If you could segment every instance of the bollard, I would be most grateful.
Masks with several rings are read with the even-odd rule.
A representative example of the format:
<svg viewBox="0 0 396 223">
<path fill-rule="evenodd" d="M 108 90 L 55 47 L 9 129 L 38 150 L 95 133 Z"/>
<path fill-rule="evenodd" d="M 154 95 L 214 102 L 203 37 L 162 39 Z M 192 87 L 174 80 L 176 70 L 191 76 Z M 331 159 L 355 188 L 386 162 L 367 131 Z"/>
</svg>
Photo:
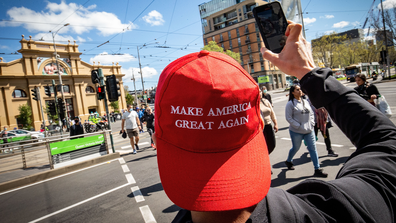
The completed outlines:
<svg viewBox="0 0 396 223">
<path fill-rule="evenodd" d="M 22 145 L 21 150 L 21 152 L 23 165 L 23 169 L 26 169 L 27 167 L 25 155 L 24 148 Z"/>
<path fill-rule="evenodd" d="M 50 169 L 54 169 L 53 161 L 52 159 L 50 147 L 49 143 L 49 139 L 47 137 L 46 140 L 46 144 L 45 142 L 48 154 L 49 161 L 50 167 Z"/>
</svg>

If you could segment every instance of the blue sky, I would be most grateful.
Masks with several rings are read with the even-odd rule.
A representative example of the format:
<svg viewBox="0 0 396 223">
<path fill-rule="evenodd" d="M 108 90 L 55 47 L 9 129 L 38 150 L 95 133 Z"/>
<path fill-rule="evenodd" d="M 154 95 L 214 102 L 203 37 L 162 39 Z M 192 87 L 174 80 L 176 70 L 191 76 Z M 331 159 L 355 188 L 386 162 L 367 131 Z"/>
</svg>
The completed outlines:
<svg viewBox="0 0 396 223">
<path fill-rule="evenodd" d="M 20 49 L 20 40 L 23 33 L 27 39 L 30 34 L 35 41 L 42 38 L 46 41 L 52 42 L 52 36 L 49 31 L 59 29 L 63 24 L 70 23 L 70 25 L 61 29 L 56 37 L 56 41 L 60 43 L 67 43 L 67 40 L 76 40 L 80 51 L 82 60 L 90 63 L 99 61 L 103 64 L 109 65 L 113 62 L 119 62 L 125 75 L 123 83 L 133 90 L 132 71 L 135 75 L 137 90 L 142 88 L 140 76 L 138 72 L 137 47 L 141 48 L 139 52 L 143 71 L 145 89 L 156 86 L 160 74 L 167 64 L 176 59 L 189 53 L 198 51 L 203 47 L 202 34 L 198 5 L 208 1 L 200 0 L 148 0 L 144 1 L 120 0 L 107 1 L 99 0 L 55 0 L 41 1 L 13 0 L 0 2 L 0 56 L 7 62 L 20 58 L 21 54 L 12 54 Z M 361 28 L 364 22 L 373 0 L 301 0 L 305 24 L 306 36 L 309 41 L 329 32 L 340 32 L 355 28 Z M 384 7 L 392 7 L 396 0 L 384 0 Z M 381 1 L 375 0 L 375 9 Z M 100 47 L 96 47 L 107 41 L 110 41 Z"/>
</svg>

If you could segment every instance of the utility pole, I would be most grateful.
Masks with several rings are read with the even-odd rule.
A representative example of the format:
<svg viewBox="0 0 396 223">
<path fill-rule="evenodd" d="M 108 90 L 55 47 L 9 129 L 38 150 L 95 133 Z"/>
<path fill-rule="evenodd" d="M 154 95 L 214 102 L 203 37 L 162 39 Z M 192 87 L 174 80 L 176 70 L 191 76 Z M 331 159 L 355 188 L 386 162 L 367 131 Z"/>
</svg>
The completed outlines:
<svg viewBox="0 0 396 223">
<path fill-rule="evenodd" d="M 135 99 L 137 103 L 137 105 L 139 105 L 139 101 L 137 97 L 137 94 L 135 82 L 134 72 L 132 68 L 132 74 L 133 78 L 132 78 L 134 85 Z"/>
<path fill-rule="evenodd" d="M 45 136 L 49 135 L 48 134 L 45 126 L 45 121 L 43 109 L 42 104 L 40 93 L 39 87 L 36 87 L 37 94 L 39 101 L 41 113 L 43 121 L 44 130 L 45 132 Z"/>
<path fill-rule="evenodd" d="M 385 24 L 385 20 L 383 6 L 383 1 L 381 0 L 381 5 L 383 21 L 383 25 L 385 41 L 385 49 L 387 57 L 386 60 L 387 60 L 386 64 L 388 71 L 389 81 L 391 78 L 391 76 L 389 62 L 390 62 L 389 59 L 388 47 L 387 46 L 388 40 L 386 30 Z"/>
<path fill-rule="evenodd" d="M 147 99 L 144 98 L 144 91 L 145 93 L 144 84 L 142 70 L 141 65 L 139 51 L 139 46 L 137 46 L 137 47 L 138 58 L 140 71 L 142 83 L 143 94 L 142 92 L 143 95 L 143 98 L 146 104 L 147 104 Z"/>
<path fill-rule="evenodd" d="M 55 83 L 55 80 L 52 80 L 52 87 L 54 92 L 55 108 L 56 112 L 57 110 L 58 118 L 58 124 L 60 127 L 60 133 L 62 136 L 63 132 L 63 125 L 62 121 L 60 117 L 60 112 L 58 108 L 57 95 L 57 91 Z"/>
<path fill-rule="evenodd" d="M 105 96 L 104 99 L 105 106 L 106 112 L 106 117 L 109 119 L 108 102 L 106 94 L 106 88 L 104 87 L 103 90 Z M 98 70 L 99 75 L 100 85 L 101 86 L 105 86 L 106 85 L 104 81 L 104 76 L 100 67 Z M 112 149 L 113 153 L 115 153 L 113 138 L 111 124 L 112 123 L 108 121 L 108 124 L 111 131 L 110 132 L 110 137 Z"/>
</svg>

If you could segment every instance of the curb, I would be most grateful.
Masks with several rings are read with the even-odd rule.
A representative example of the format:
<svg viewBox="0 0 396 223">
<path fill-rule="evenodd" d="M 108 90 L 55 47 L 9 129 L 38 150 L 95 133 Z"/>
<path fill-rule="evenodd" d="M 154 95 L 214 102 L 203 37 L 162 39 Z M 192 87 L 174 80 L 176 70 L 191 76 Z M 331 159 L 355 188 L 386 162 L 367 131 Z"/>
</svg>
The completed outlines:
<svg viewBox="0 0 396 223">
<path fill-rule="evenodd" d="M 46 171 L 29 176 L 14 180 L 0 184 L 0 192 L 3 192 L 34 183 L 54 177 L 74 171 L 88 167 L 97 164 L 112 160 L 120 157 L 120 153 L 116 152 L 111 154 L 105 155 L 94 159 L 88 160 L 75 164 L 68 166 L 63 167 L 56 169 Z"/>
</svg>

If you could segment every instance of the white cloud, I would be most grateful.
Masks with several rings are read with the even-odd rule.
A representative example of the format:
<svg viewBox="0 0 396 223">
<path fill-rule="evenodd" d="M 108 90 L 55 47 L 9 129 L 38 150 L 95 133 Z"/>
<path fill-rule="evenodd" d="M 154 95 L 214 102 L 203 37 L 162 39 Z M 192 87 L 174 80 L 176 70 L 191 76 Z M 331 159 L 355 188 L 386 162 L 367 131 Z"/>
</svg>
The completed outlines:
<svg viewBox="0 0 396 223">
<path fill-rule="evenodd" d="M 130 67 L 126 69 L 125 68 L 121 68 L 121 72 L 126 75 L 123 78 L 123 82 L 126 83 L 132 83 L 133 85 L 132 76 L 132 71 L 136 80 L 134 81 L 141 80 L 140 69 L 137 67 Z M 142 67 L 143 79 L 143 80 L 146 78 L 150 78 L 159 74 L 156 70 L 156 69 L 151 67 L 145 66 L 146 67 Z"/>
<path fill-rule="evenodd" d="M 90 63 L 96 62 L 94 63 L 100 62 L 102 66 L 103 65 L 112 65 L 113 61 L 115 63 L 119 62 L 120 63 L 124 62 L 128 62 L 136 60 L 137 59 L 133 56 L 129 54 L 125 54 L 119 55 L 108 54 L 107 52 L 104 52 L 92 58 L 90 58 Z"/>
<path fill-rule="evenodd" d="M 331 34 L 335 32 L 335 30 L 330 30 L 323 33 L 326 35 L 327 35 Z"/>
<path fill-rule="evenodd" d="M 80 35 L 94 29 L 98 30 L 101 35 L 105 36 L 121 32 L 122 31 L 127 31 L 136 28 L 136 26 L 130 22 L 127 24 L 123 24 L 114 13 L 91 11 L 96 8 L 96 5 L 92 5 L 87 7 L 84 7 L 75 3 L 70 3 L 68 4 L 62 0 L 60 4 L 48 2 L 45 10 L 37 11 L 37 12 L 24 7 L 14 7 L 8 10 L 7 13 L 10 21 L 0 21 L 0 26 L 22 26 L 30 32 L 47 32 L 50 30 L 58 30 L 61 26 L 54 27 L 54 24 L 59 24 L 70 23 L 70 25 L 61 29 L 59 33 L 73 32 Z M 35 21 L 35 23 L 27 23 L 31 21 Z M 65 17 L 67 20 L 63 21 Z M 125 28 L 129 26 L 129 29 Z"/>
<path fill-rule="evenodd" d="M 333 24 L 332 28 L 333 27 L 334 28 L 342 28 L 349 25 L 351 23 L 346 21 L 341 21 L 341 22 Z"/>
<path fill-rule="evenodd" d="M 0 45 L 0 49 L 9 49 L 9 47 L 4 45 Z"/>
<path fill-rule="evenodd" d="M 383 7 L 385 10 L 390 9 L 392 9 L 395 5 L 396 7 L 396 0 L 386 0 L 384 1 L 383 2 Z M 377 7 L 379 9 L 381 9 L 381 3 L 379 3 Z"/>
<path fill-rule="evenodd" d="M 308 18 L 304 18 L 304 23 L 307 25 L 315 22 L 316 20 L 316 18 L 310 18 L 306 17 Z"/>
<path fill-rule="evenodd" d="M 353 26 L 357 26 L 360 25 L 360 22 L 357 21 L 352 23 Z"/>
<path fill-rule="evenodd" d="M 63 43 L 67 43 L 68 39 L 73 45 L 73 41 L 80 42 L 78 43 L 85 42 L 87 41 L 84 38 L 77 36 L 77 39 L 69 35 L 61 35 L 57 34 L 55 37 L 55 41 L 58 42 Z M 33 38 L 31 39 L 41 41 L 52 42 L 53 40 L 52 35 L 49 33 L 39 33 L 31 37 Z"/>
<path fill-rule="evenodd" d="M 326 15 L 324 16 L 320 16 L 320 18 L 330 19 L 335 17 L 333 16 L 335 15 Z"/>
<path fill-rule="evenodd" d="M 164 22 L 162 14 L 155 10 L 152 11 L 147 14 L 149 15 L 143 16 L 143 20 L 148 23 L 152 25 L 150 26 L 156 26 L 163 25 L 165 21 Z"/>
</svg>

